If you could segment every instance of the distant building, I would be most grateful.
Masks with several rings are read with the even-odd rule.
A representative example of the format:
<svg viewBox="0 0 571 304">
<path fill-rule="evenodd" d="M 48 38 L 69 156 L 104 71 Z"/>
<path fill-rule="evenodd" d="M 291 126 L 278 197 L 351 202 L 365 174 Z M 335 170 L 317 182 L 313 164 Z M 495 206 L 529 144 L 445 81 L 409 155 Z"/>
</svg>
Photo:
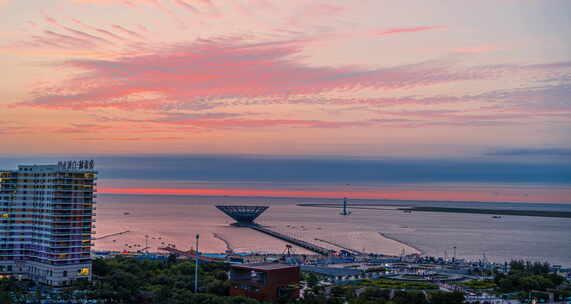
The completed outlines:
<svg viewBox="0 0 571 304">
<path fill-rule="evenodd" d="M 299 296 L 299 292 L 300 270 L 299 266 L 292 266 L 283 264 L 271 263 L 266 263 L 262 264 L 231 265 L 230 277 L 231 284 L 230 293 L 231 296 L 246 296 L 261 301 L 275 301 L 280 298 L 295 298 Z"/>
<path fill-rule="evenodd" d="M 31 279 L 39 283 L 56 286 L 65 285 L 76 279 L 91 279 L 91 252 L 93 230 L 96 177 L 93 161 L 71 161 L 69 162 L 60 162 L 56 165 L 20 165 L 17 170 L 0 170 L 0 275 Z"/>
</svg>

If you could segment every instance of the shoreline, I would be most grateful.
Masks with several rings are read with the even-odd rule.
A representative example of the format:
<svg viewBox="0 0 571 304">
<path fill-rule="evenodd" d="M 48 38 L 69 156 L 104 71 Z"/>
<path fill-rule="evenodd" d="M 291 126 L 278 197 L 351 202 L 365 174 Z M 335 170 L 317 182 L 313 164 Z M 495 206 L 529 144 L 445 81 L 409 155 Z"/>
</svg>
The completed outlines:
<svg viewBox="0 0 571 304">
<path fill-rule="evenodd" d="M 425 251 L 410 243 L 399 239 L 393 236 L 381 232 L 377 232 L 379 236 L 398 243 L 398 244 L 403 245 L 412 249 L 418 251 L 413 254 L 425 255 Z M 213 233 L 213 237 L 218 240 L 222 242 L 226 245 L 227 249 L 233 249 L 230 244 L 229 241 L 217 233 Z M 97 251 L 120 252 L 125 250 L 117 250 L 109 248 L 99 248 L 93 251 Z M 271 255 L 280 254 L 278 249 L 275 253 L 267 252 L 264 254 Z M 379 254 L 393 256 L 392 254 L 387 254 L 380 252 L 374 252 L 374 254 Z M 225 254 L 222 252 L 210 252 L 213 254 Z M 152 252 L 156 254 L 164 253 L 165 252 L 159 251 Z M 250 252 L 248 253 L 252 254 L 256 251 L 244 251 L 243 253 Z M 338 244 L 333 245 L 341 248 Z M 347 248 L 343 248 L 344 249 L 348 250 Z"/>
<path fill-rule="evenodd" d="M 213 236 L 214 238 L 218 239 L 224 243 L 226 247 L 226 250 L 231 252 L 232 250 L 233 252 L 233 248 L 229 241 L 221 235 L 215 232 L 214 231 Z"/>
<path fill-rule="evenodd" d="M 424 255 L 425 253 L 425 251 L 412 244 L 408 243 L 410 242 L 403 241 L 393 236 L 391 236 L 385 233 L 379 232 L 378 233 L 379 235 L 383 237 L 391 240 L 409 247 L 417 251 L 419 255 Z"/>
</svg>

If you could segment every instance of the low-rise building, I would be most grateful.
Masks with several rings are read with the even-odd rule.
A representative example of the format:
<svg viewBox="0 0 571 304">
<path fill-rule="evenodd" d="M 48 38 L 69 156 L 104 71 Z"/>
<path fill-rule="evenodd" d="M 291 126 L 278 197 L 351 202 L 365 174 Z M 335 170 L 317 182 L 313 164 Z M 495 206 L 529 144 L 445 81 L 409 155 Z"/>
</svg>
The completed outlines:
<svg viewBox="0 0 571 304">
<path fill-rule="evenodd" d="M 233 265 L 230 272 L 230 279 L 231 283 L 230 296 L 246 296 L 261 301 L 275 301 L 280 298 L 295 298 L 299 296 L 300 267 L 275 263 L 264 263 L 262 264 L 255 264 Z"/>
</svg>

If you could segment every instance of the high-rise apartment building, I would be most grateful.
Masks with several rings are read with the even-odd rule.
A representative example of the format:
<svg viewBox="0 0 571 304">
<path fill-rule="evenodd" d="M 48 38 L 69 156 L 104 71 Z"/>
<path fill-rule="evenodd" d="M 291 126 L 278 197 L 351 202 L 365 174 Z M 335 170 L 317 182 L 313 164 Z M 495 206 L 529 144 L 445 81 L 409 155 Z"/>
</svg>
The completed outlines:
<svg viewBox="0 0 571 304">
<path fill-rule="evenodd" d="M 67 161 L 52 165 L 20 165 L 17 170 L 0 170 L 0 275 L 31 279 L 37 282 L 54 286 L 67 285 L 73 280 L 82 279 L 91 279 L 91 261 L 90 252 L 93 238 L 96 178 L 93 161 Z"/>
</svg>

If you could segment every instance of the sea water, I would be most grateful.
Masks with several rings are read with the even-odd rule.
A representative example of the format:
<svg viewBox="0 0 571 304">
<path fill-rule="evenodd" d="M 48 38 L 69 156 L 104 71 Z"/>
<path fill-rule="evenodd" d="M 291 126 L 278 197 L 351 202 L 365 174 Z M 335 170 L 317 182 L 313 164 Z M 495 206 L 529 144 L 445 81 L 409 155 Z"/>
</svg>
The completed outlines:
<svg viewBox="0 0 571 304">
<path fill-rule="evenodd" d="M 453 256 L 475 260 L 486 259 L 499 262 L 514 259 L 536 260 L 571 266 L 571 219 L 523 216 L 504 216 L 498 218 L 485 214 L 472 214 L 429 212 L 418 212 L 406 213 L 397 208 L 404 206 L 439 206 L 501 209 L 571 211 L 571 205 L 563 204 L 493 203 L 476 203 L 421 201 L 349 200 L 351 214 L 347 216 L 340 215 L 342 200 L 326 199 L 236 197 L 215 197 L 148 195 L 102 195 L 97 200 L 96 237 L 104 238 L 95 241 L 95 250 L 140 250 L 147 247 L 153 252 L 170 245 L 182 250 L 188 250 L 196 247 L 196 234 L 200 235 L 199 250 L 205 252 L 224 252 L 228 246 L 234 251 L 245 252 L 280 253 L 286 249 L 284 242 L 251 229 L 232 226 L 233 220 L 218 210 L 215 205 L 233 204 L 254 205 L 266 205 L 271 207 L 255 221 L 269 228 L 331 249 L 350 248 L 360 251 L 393 255 L 417 253 L 433 256 Z M 304 203 L 321 204 L 338 204 L 339 208 L 307 207 L 297 206 Z M 372 204 L 374 209 L 351 208 L 352 204 Z M 116 236 L 103 237 L 112 233 L 130 231 Z M 305 249 L 294 247 L 297 253 L 306 253 Z"/>
</svg>

